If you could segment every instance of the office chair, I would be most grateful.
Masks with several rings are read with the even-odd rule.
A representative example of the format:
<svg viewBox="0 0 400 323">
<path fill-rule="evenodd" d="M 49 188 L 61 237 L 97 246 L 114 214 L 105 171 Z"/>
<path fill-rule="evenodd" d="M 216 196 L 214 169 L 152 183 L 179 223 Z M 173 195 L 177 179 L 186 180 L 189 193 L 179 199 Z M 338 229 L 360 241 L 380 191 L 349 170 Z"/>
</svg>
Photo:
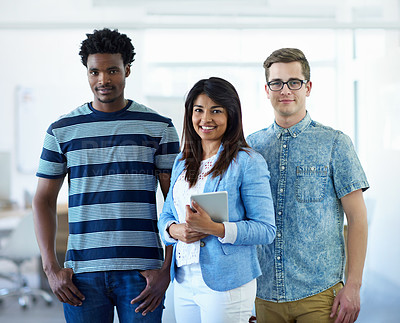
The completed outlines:
<svg viewBox="0 0 400 323">
<path fill-rule="evenodd" d="M 20 221 L 15 228 L 6 239 L 4 245 L 0 250 L 0 259 L 13 262 L 16 266 L 16 272 L 12 276 L 8 273 L 1 273 L 0 277 L 5 278 L 13 282 L 15 286 L 11 288 L 6 288 L 0 289 L 0 302 L 4 300 L 7 297 L 16 296 L 22 309 L 26 309 L 30 299 L 35 302 L 37 297 L 42 297 L 47 305 L 51 305 L 53 300 L 52 296 L 45 290 L 30 287 L 27 280 L 22 273 L 21 268 L 24 262 L 40 256 L 40 252 L 38 247 L 34 230 L 33 215 L 31 214 L 26 214 Z"/>
</svg>

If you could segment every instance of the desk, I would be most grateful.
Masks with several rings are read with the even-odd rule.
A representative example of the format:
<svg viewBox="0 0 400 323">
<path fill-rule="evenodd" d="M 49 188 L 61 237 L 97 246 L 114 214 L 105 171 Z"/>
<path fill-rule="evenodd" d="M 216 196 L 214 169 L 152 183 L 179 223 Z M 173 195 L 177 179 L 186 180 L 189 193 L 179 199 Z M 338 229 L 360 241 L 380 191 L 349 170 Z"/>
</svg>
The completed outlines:
<svg viewBox="0 0 400 323">
<path fill-rule="evenodd" d="M 68 205 L 57 205 L 57 220 L 58 224 L 56 236 L 56 252 L 57 258 L 61 266 L 63 266 L 67 246 L 68 232 Z M 6 238 L 15 228 L 22 217 L 26 215 L 32 215 L 33 213 L 32 209 L 14 209 L 10 210 L 4 210 L 0 211 L 0 247 L 2 238 Z M 47 290 L 50 289 L 48 284 L 47 279 L 43 271 L 41 261 L 39 261 L 39 266 L 38 270 L 40 275 L 40 288 Z"/>
<path fill-rule="evenodd" d="M 23 216 L 27 214 L 32 213 L 32 210 L 30 209 L 9 209 L 5 210 L 0 210 L 0 221 L 14 219 L 16 222 L 17 223 L 19 219 Z"/>
<path fill-rule="evenodd" d="M 18 224 L 21 218 L 25 215 L 33 213 L 32 209 L 14 209 L 10 210 L 0 210 L 0 239 L 4 238 L 11 233 Z M 57 213 L 58 225 L 56 239 L 56 248 L 57 252 L 61 252 L 65 253 L 67 247 L 68 229 L 68 206 L 64 204 L 57 206 Z"/>
</svg>

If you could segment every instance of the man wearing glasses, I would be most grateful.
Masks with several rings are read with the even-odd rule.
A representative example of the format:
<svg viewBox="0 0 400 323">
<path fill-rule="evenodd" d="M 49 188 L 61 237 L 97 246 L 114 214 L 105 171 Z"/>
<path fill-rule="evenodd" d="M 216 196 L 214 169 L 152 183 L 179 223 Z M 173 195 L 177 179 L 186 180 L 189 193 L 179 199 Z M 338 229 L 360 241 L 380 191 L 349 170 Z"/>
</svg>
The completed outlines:
<svg viewBox="0 0 400 323">
<path fill-rule="evenodd" d="M 265 89 L 274 109 L 275 121 L 272 125 L 249 136 L 247 140 L 250 145 L 263 155 L 267 162 L 271 173 L 271 186 L 274 203 L 277 230 L 275 243 L 259 247 L 259 258 L 263 274 L 258 280 L 256 307 L 257 323 L 270 322 L 353 322 L 357 319 L 360 309 L 360 292 L 367 242 L 367 214 L 362 192 L 370 187 L 367 180 L 350 138 L 341 132 L 313 121 L 306 109 L 306 98 L 311 94 L 310 68 L 307 60 L 302 51 L 292 48 L 284 48 L 274 51 L 264 62 L 267 83 Z M 344 214 L 346 214 L 348 226 L 348 275 L 344 283 L 345 247 L 343 231 L 344 223 Z"/>
</svg>

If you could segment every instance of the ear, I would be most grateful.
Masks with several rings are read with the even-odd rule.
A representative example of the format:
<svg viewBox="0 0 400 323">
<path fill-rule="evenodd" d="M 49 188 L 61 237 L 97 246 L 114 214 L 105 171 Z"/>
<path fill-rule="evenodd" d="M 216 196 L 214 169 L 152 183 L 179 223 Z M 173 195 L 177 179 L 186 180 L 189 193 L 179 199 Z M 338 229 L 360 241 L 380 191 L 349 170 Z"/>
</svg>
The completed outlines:
<svg viewBox="0 0 400 323">
<path fill-rule="evenodd" d="M 310 94 L 312 87 L 312 83 L 310 80 L 308 83 L 307 81 L 306 88 L 306 97 L 310 96 Z"/>
<path fill-rule="evenodd" d="M 270 91 L 267 84 L 265 84 L 265 91 L 267 95 L 268 99 L 270 99 L 270 92 L 268 91 Z"/>
<path fill-rule="evenodd" d="M 128 63 L 125 67 L 125 77 L 128 77 L 130 75 L 131 71 L 130 65 Z"/>
</svg>

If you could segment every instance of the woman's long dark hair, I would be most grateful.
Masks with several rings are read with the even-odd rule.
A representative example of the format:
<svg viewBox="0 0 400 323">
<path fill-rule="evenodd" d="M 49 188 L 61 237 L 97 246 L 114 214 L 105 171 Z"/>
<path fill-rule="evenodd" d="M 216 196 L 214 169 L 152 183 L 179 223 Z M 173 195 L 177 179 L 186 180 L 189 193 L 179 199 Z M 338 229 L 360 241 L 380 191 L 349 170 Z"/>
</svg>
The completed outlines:
<svg viewBox="0 0 400 323">
<path fill-rule="evenodd" d="M 189 183 L 189 187 L 194 186 L 197 182 L 203 154 L 201 139 L 195 130 L 192 121 L 193 107 L 195 101 L 199 95 L 204 94 L 208 96 L 214 102 L 226 109 L 228 118 L 227 128 L 223 136 L 222 141 L 223 149 L 218 159 L 209 173 L 214 177 L 224 174 L 232 161 L 236 158 L 239 151 L 249 147 L 244 136 L 242 122 L 241 103 L 237 92 L 233 85 L 226 80 L 216 77 L 212 77 L 198 81 L 189 92 L 186 98 L 185 105 L 185 111 L 182 142 L 183 142 L 182 158 L 185 162 L 185 167 L 186 173 L 185 178 Z"/>
</svg>

